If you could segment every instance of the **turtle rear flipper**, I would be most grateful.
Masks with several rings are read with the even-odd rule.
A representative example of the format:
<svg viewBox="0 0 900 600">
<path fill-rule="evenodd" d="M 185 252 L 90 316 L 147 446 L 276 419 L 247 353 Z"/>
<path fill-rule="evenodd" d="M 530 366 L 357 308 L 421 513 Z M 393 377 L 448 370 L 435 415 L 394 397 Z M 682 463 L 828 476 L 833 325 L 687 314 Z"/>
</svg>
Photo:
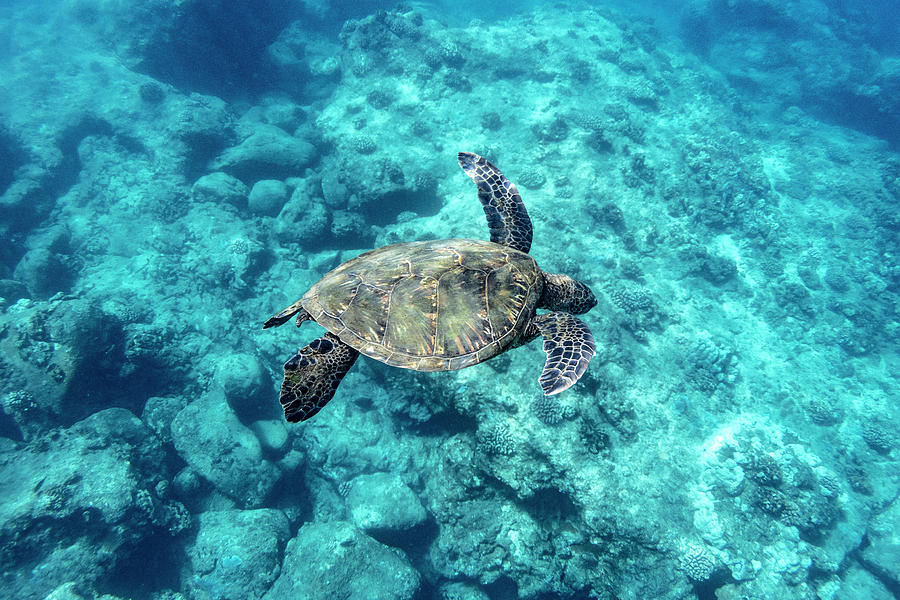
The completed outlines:
<svg viewBox="0 0 900 600">
<path fill-rule="evenodd" d="M 490 229 L 492 242 L 507 246 L 525 253 L 529 252 L 532 240 L 532 224 L 515 184 L 509 181 L 498 168 L 484 158 L 474 153 L 459 152 L 458 161 L 462 169 L 477 184 L 479 200 L 482 204 Z"/>
<path fill-rule="evenodd" d="M 532 322 L 543 338 L 543 349 L 547 357 L 539 382 L 545 395 L 555 395 L 569 388 L 581 377 L 595 353 L 595 342 L 587 325 L 569 313 L 561 312 L 553 312 L 535 316 Z"/>
<path fill-rule="evenodd" d="M 331 333 L 327 333 L 322 337 L 317 339 L 302 349 L 285 363 L 280 399 L 287 421 L 292 422 L 305 421 L 320 411 L 334 395 L 341 381 L 357 359 L 358 352 Z"/>
<path fill-rule="evenodd" d="M 279 326 L 287 321 L 296 314 L 297 316 L 296 323 L 298 327 L 306 320 L 311 320 L 311 315 L 302 307 L 302 299 L 269 318 L 263 325 L 263 329 L 267 329 L 271 327 Z"/>
</svg>

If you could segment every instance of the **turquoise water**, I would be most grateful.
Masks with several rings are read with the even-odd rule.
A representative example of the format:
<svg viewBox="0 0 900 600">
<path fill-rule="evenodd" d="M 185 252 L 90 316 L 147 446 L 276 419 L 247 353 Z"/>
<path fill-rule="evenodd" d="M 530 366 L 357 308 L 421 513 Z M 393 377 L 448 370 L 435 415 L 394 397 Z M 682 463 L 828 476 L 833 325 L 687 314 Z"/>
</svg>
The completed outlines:
<svg viewBox="0 0 900 600">
<path fill-rule="evenodd" d="M 898 382 L 900 323 L 900 6 L 893 2 L 730 0 L 640 3 L 628 8 L 599 2 L 407 3 L 265 0 L 249 3 L 208 0 L 68 0 L 0 5 L 0 598 L 73 600 L 490 599 L 888 599 L 900 597 L 900 420 Z M 396 243 L 451 238 L 492 239 L 475 186 L 456 163 L 461 150 L 489 159 L 517 186 L 534 228 L 530 254 L 544 272 L 565 274 L 590 285 L 598 304 L 579 317 L 592 333 L 597 353 L 578 382 L 558 396 L 541 394 L 542 346 L 539 338 L 475 366 L 447 372 L 416 372 L 361 356 L 319 414 L 301 423 L 287 423 L 278 402 L 285 360 L 325 331 L 315 323 L 262 330 L 264 320 L 299 298 L 328 271 L 369 249 Z"/>
</svg>

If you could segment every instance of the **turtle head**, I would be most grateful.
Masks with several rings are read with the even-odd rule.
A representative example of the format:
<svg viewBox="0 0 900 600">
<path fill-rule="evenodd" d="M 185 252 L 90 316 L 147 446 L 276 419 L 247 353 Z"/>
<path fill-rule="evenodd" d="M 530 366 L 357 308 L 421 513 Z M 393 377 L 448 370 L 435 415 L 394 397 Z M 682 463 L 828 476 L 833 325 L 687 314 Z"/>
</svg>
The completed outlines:
<svg viewBox="0 0 900 600">
<path fill-rule="evenodd" d="M 573 314 L 581 314 L 587 312 L 597 304 L 597 300 L 593 293 L 587 285 L 566 275 L 561 274 L 543 273 L 544 285 L 543 293 L 539 302 L 539 307 L 555 311 L 563 311 Z"/>
</svg>

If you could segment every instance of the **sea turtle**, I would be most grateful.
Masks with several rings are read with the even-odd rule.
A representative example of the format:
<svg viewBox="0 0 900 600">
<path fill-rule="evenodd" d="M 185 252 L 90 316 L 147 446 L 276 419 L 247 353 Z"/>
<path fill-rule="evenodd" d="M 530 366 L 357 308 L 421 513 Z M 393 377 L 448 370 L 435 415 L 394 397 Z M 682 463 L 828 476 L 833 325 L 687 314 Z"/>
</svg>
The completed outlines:
<svg viewBox="0 0 900 600">
<path fill-rule="evenodd" d="M 476 184 L 491 233 L 491 241 L 452 239 L 400 243 L 368 251 L 338 266 L 317 282 L 300 300 L 268 319 L 262 328 L 277 327 L 296 315 L 297 326 L 312 319 L 328 331 L 285 362 L 280 401 L 289 422 L 305 421 L 317 413 L 331 398 L 360 353 L 390 365 L 421 371 L 450 371 L 477 364 L 541 335 L 547 357 L 539 382 L 546 395 L 557 394 L 574 384 L 584 372 L 596 349 L 589 327 L 572 315 L 587 312 L 597 303 L 592 291 L 584 284 L 565 275 L 544 273 L 528 253 L 532 242 L 532 225 L 517 189 L 492 163 L 474 153 L 458 153 L 459 165 Z M 548 309 L 553 312 L 537 314 L 535 309 Z"/>
</svg>

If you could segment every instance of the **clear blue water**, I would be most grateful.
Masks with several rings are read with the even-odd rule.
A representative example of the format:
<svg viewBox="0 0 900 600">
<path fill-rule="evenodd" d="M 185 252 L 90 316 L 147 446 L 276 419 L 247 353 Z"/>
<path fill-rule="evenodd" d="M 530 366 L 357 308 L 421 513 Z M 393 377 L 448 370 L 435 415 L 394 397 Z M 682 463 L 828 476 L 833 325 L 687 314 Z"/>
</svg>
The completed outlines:
<svg viewBox="0 0 900 600">
<path fill-rule="evenodd" d="M 597 2 L 404 3 L 267 0 L 250 4 L 200 0 L 173 3 L 81 0 L 68 2 L 4 2 L 0 12 L 0 598 L 179 600 L 296 599 L 890 599 L 900 596 L 898 363 L 900 271 L 900 6 L 895 2 L 724 0 L 637 3 L 627 7 Z M 328 272 L 368 250 L 392 244 L 447 239 L 494 241 L 410 246 L 406 262 L 351 263 L 354 277 L 304 303 L 316 322 L 262 329 L 265 320 L 300 298 Z M 544 396 L 538 379 L 561 343 L 589 356 L 587 329 L 596 351 L 576 383 L 558 395 Z M 473 152 L 493 164 L 520 194 L 481 195 L 504 206 L 481 211 L 477 187 L 457 163 L 457 152 Z M 589 311 L 552 286 L 554 272 L 582 281 L 597 299 Z M 297 397 L 310 419 L 290 423 L 278 401 Z M 437 246 L 459 253 L 490 247 L 487 257 L 422 254 Z M 490 286 L 513 261 L 520 281 Z M 408 370 L 399 348 L 431 357 Z M 470 355 L 500 337 L 497 356 Z"/>
</svg>

